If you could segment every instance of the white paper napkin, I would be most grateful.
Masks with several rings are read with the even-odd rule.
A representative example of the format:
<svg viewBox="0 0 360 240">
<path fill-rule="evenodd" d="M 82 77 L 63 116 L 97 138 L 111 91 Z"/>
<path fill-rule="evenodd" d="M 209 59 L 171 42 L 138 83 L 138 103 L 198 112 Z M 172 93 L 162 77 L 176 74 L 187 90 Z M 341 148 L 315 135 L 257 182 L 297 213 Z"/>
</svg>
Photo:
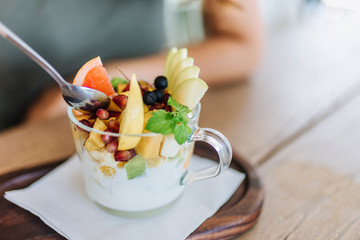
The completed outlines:
<svg viewBox="0 0 360 240">
<path fill-rule="evenodd" d="M 245 175 L 232 169 L 227 170 L 216 178 L 211 179 L 188 185 L 182 196 L 171 208 L 160 214 L 152 217 L 131 219 L 114 216 L 103 211 L 87 198 L 83 185 L 79 160 L 77 156 L 73 156 L 67 161 L 26 189 L 10 191 L 5 193 L 5 198 L 38 216 L 49 226 L 68 239 L 152 239 L 184 239 L 208 218 L 214 214 L 230 197 L 244 179 Z M 216 164 L 214 162 L 194 155 L 191 161 L 191 169 L 198 169 Z"/>
</svg>

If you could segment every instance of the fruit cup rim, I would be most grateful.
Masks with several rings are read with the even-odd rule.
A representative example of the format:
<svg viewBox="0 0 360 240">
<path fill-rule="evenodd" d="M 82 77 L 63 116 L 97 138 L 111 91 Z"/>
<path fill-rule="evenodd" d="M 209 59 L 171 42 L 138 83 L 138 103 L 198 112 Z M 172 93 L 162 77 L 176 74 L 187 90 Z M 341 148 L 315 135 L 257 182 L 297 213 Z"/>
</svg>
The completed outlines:
<svg viewBox="0 0 360 240">
<path fill-rule="evenodd" d="M 160 135 L 162 134 L 152 132 L 139 134 L 124 134 L 116 133 L 101 131 L 100 130 L 89 127 L 83 124 L 79 121 L 77 120 L 72 111 L 74 108 L 70 106 L 68 106 L 67 110 L 67 114 L 71 122 L 77 126 L 87 131 L 88 132 L 94 132 L 103 135 L 107 135 L 115 137 L 127 136 L 128 137 L 135 137 L 154 136 Z M 198 119 L 201 109 L 201 105 L 202 104 L 198 103 L 193 110 L 194 114 L 193 115 L 190 119 L 189 124 L 191 124 L 197 119 Z"/>
</svg>

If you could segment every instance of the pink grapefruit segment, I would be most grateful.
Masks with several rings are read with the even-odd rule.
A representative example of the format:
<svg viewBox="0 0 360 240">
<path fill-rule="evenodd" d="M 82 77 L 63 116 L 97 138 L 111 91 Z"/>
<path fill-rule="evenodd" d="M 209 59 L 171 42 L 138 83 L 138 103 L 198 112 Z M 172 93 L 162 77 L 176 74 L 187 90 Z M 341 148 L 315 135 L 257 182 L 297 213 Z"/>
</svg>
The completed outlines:
<svg viewBox="0 0 360 240">
<path fill-rule="evenodd" d="M 111 84 L 110 80 L 108 76 L 105 68 L 104 68 L 102 63 L 100 57 L 97 57 L 93 59 L 84 64 L 77 73 L 74 79 L 73 84 L 75 85 L 79 85 L 95 89 L 104 93 L 109 96 L 113 95 L 115 92 Z"/>
</svg>

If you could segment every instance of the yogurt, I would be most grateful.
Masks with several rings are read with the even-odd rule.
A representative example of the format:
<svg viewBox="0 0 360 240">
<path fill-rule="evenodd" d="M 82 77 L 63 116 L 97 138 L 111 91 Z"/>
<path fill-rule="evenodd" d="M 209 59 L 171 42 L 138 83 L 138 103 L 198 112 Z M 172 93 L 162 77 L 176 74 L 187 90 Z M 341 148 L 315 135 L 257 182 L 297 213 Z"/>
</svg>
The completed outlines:
<svg viewBox="0 0 360 240">
<path fill-rule="evenodd" d="M 133 212 L 146 211 L 159 208 L 174 201 L 180 196 L 184 189 L 180 184 L 180 180 L 187 170 L 184 167 L 184 157 L 177 156 L 173 158 L 164 158 L 162 164 L 156 167 L 147 167 L 144 174 L 133 179 L 129 180 L 125 168 L 115 168 L 116 173 L 112 176 L 107 176 L 100 170 L 101 164 L 89 158 L 82 159 L 83 167 L 83 173 L 87 194 L 92 200 L 110 209 L 128 212 Z"/>
</svg>

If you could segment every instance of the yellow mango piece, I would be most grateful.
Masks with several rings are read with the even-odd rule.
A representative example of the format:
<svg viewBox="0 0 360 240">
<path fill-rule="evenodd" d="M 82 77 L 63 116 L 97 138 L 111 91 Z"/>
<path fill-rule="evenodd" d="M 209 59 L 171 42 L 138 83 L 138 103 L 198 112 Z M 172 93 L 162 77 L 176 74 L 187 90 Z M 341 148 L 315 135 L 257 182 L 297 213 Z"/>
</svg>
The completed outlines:
<svg viewBox="0 0 360 240">
<path fill-rule="evenodd" d="M 147 105 L 143 104 L 144 112 L 145 113 L 149 112 L 150 111 Z"/>
<path fill-rule="evenodd" d="M 124 93 L 123 91 L 120 95 L 130 96 L 129 95 L 129 91 L 125 91 Z"/>
<path fill-rule="evenodd" d="M 101 120 L 107 125 L 110 120 L 115 120 L 118 118 L 112 117 L 105 120 Z"/>
<path fill-rule="evenodd" d="M 136 147 L 135 146 L 135 151 L 139 154 L 146 159 L 147 158 L 154 158 L 159 156 L 159 155 L 161 144 L 163 140 L 163 136 L 161 135 L 155 135 L 157 136 L 152 136 L 142 137 L 140 141 Z M 147 132 L 149 131 L 144 131 L 144 133 Z"/>
<path fill-rule="evenodd" d="M 117 93 L 120 94 L 121 94 L 128 84 L 129 83 L 119 83 L 117 86 Z"/>
<path fill-rule="evenodd" d="M 152 91 L 156 89 L 153 87 L 148 83 L 144 81 L 140 81 L 139 83 L 141 87 L 147 87 L 148 91 Z"/>
<path fill-rule="evenodd" d="M 127 163 L 125 162 L 119 162 L 117 165 L 118 168 L 124 168 L 124 165 Z"/>
<path fill-rule="evenodd" d="M 160 135 L 152 136 L 146 136 L 142 137 L 140 141 L 135 148 L 135 151 L 145 159 L 158 157 L 159 155 L 161 144 L 163 140 L 163 135 L 158 134 Z M 144 120 L 143 133 L 149 133 L 149 131 L 145 129 L 147 122 L 152 116 L 152 112 L 148 112 L 144 114 Z"/>
<path fill-rule="evenodd" d="M 88 139 L 86 140 L 84 145 L 87 150 L 90 151 L 98 150 L 103 147 L 104 147 L 105 143 L 104 144 L 101 138 L 101 134 L 96 133 L 94 132 L 90 132 Z M 97 118 L 94 124 L 93 128 L 98 130 L 103 131 L 107 129 L 107 127 L 105 123 L 101 120 L 98 118 Z"/>
<path fill-rule="evenodd" d="M 110 102 L 109 106 L 107 110 L 111 111 L 115 111 L 122 112 L 122 109 L 115 104 L 111 99 Z"/>
<path fill-rule="evenodd" d="M 165 163 L 167 158 L 163 157 L 157 156 L 159 157 L 151 158 L 146 158 L 145 160 L 148 168 L 152 168 L 157 167 Z"/>
<path fill-rule="evenodd" d="M 74 109 L 72 110 L 73 114 L 78 121 L 84 120 L 88 120 L 91 116 L 91 114 L 86 114 L 81 112 Z"/>
<path fill-rule="evenodd" d="M 90 115 L 82 115 L 80 116 L 75 116 L 75 117 L 78 121 L 85 120 L 90 120 L 88 119 L 92 116 Z"/>
</svg>

